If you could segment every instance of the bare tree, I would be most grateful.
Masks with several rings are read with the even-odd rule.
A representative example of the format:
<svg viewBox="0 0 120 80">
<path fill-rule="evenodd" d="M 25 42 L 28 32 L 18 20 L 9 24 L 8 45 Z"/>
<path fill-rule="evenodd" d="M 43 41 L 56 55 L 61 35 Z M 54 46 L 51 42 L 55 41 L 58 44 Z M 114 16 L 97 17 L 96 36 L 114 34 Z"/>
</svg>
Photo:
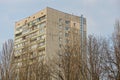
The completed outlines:
<svg viewBox="0 0 120 80">
<path fill-rule="evenodd" d="M 112 78 L 114 75 L 113 69 L 114 71 L 113 65 L 114 67 L 113 63 L 111 63 L 114 59 L 113 52 L 112 54 L 113 50 L 111 48 L 112 43 L 111 43 L 109 39 L 107 39 L 104 37 L 96 37 L 92 35 L 91 34 L 88 38 L 88 59 L 87 57 L 88 61 L 88 69 L 87 69 L 89 73 L 88 72 L 90 79 L 91 80 L 104 80 L 102 79 L 112 80 L 110 79 L 115 80 Z"/>
<path fill-rule="evenodd" d="M 98 41 L 94 36 L 90 35 L 88 38 L 88 68 L 89 72 L 90 80 L 99 80 L 100 78 L 100 63 L 99 58 L 100 56 L 99 51 L 100 45 Z"/>
<path fill-rule="evenodd" d="M 54 66 L 55 72 L 53 69 L 53 73 L 55 73 L 52 75 L 57 75 L 54 77 L 57 77 L 56 80 L 88 80 L 87 67 L 86 59 L 85 56 L 84 57 L 83 59 L 83 55 L 81 51 L 80 38 L 80 36 L 77 31 L 76 34 L 74 29 L 72 33 L 72 30 L 70 34 L 69 32 L 69 39 L 70 37 L 69 41 L 70 39 L 69 43 L 68 43 L 65 45 L 63 44 L 60 51 L 57 52 L 58 55 L 57 58 L 54 59 L 57 60 L 53 62 L 57 65 Z M 83 54 L 85 55 L 87 53 Z"/>
<path fill-rule="evenodd" d="M 116 68 L 117 71 L 116 72 L 116 80 L 120 80 L 120 21 L 118 21 L 120 20 L 116 21 L 115 29 L 113 37 L 113 44 L 114 48 L 115 62 L 114 61 Z"/>
<path fill-rule="evenodd" d="M 1 61 L 0 62 L 0 73 L 1 71 L 0 75 L 2 80 L 12 80 L 14 72 L 13 71 L 12 61 L 13 55 L 13 40 L 10 39 L 10 41 L 9 39 L 7 43 L 6 41 L 3 45 L 2 52 L 1 50 L 0 57 Z"/>
</svg>

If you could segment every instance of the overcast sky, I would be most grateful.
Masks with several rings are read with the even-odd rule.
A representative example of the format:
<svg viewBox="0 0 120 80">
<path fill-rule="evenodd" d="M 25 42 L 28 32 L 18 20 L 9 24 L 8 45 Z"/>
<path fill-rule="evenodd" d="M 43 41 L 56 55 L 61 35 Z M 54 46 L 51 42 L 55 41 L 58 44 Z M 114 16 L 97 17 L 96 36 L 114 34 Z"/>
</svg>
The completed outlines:
<svg viewBox="0 0 120 80">
<path fill-rule="evenodd" d="M 104 35 L 107 36 L 111 34 L 113 30 L 114 26 L 115 20 L 120 19 L 120 0 L 0 0 L 0 48 L 2 44 L 2 43 L 9 39 L 14 39 L 14 28 L 15 22 L 19 20 L 29 16 L 48 6 L 49 7 L 57 9 L 61 11 L 62 11 L 76 15 L 80 16 L 82 13 L 87 19 L 87 28 L 88 34 Z"/>
</svg>

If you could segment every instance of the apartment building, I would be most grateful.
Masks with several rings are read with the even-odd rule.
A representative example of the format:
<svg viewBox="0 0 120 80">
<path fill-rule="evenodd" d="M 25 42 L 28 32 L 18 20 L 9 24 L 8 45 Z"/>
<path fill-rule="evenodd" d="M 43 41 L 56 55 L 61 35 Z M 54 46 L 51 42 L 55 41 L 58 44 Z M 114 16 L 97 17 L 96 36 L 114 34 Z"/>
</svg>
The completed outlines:
<svg viewBox="0 0 120 80">
<path fill-rule="evenodd" d="M 56 55 L 56 53 L 62 51 L 62 47 L 68 44 L 72 44 L 76 42 L 78 43 L 76 44 L 80 44 L 81 48 L 81 51 L 84 52 L 86 51 L 86 18 L 83 17 L 83 15 L 79 16 L 77 16 L 59 11 L 48 7 L 34 14 L 33 15 L 16 22 L 15 25 L 15 30 L 14 47 L 15 63 L 17 63 L 18 67 L 23 66 L 25 66 L 26 65 L 22 62 L 26 60 L 27 60 L 32 64 L 36 59 L 41 60 L 49 61 L 50 60 L 54 59 L 54 58 Z"/>
</svg>

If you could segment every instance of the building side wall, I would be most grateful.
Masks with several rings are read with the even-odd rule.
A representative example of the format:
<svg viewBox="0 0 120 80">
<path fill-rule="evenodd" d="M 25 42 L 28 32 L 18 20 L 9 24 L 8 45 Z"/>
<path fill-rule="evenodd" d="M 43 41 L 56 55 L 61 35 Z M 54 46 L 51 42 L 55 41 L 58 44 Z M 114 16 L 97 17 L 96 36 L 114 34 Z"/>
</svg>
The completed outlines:
<svg viewBox="0 0 120 80">
<path fill-rule="evenodd" d="M 69 37 L 69 41 L 73 41 L 73 40 L 75 41 L 75 35 L 77 40 L 78 38 L 79 40 L 77 41 L 80 41 L 80 19 L 78 16 L 76 16 L 69 14 L 56 10 L 49 8 L 47 8 L 47 26 L 46 35 L 47 33 L 46 42 L 46 54 L 49 58 L 53 59 L 52 58 L 54 59 L 57 54 L 63 49 L 59 47 L 62 46 L 60 47 L 65 47 L 66 43 L 66 40 L 67 38 L 65 34 L 68 33 Z M 67 30 L 64 28 L 69 27 L 70 30 Z M 72 34 L 74 33 L 77 32 L 77 34 L 74 34 L 74 37 Z M 66 23 L 66 21 L 69 21 L 69 24 Z"/>
</svg>

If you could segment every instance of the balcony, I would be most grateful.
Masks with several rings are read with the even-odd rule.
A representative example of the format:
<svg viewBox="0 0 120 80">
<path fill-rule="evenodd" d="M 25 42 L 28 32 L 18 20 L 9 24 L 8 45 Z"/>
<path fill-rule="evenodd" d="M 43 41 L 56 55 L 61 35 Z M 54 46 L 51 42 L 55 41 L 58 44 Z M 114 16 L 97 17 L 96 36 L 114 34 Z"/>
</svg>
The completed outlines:
<svg viewBox="0 0 120 80">
<path fill-rule="evenodd" d="M 39 46 L 38 49 L 41 50 L 45 49 L 46 45 L 42 45 L 44 46 Z"/>
<path fill-rule="evenodd" d="M 22 32 L 22 28 L 21 30 L 15 31 L 15 34 L 18 34 Z"/>
</svg>

